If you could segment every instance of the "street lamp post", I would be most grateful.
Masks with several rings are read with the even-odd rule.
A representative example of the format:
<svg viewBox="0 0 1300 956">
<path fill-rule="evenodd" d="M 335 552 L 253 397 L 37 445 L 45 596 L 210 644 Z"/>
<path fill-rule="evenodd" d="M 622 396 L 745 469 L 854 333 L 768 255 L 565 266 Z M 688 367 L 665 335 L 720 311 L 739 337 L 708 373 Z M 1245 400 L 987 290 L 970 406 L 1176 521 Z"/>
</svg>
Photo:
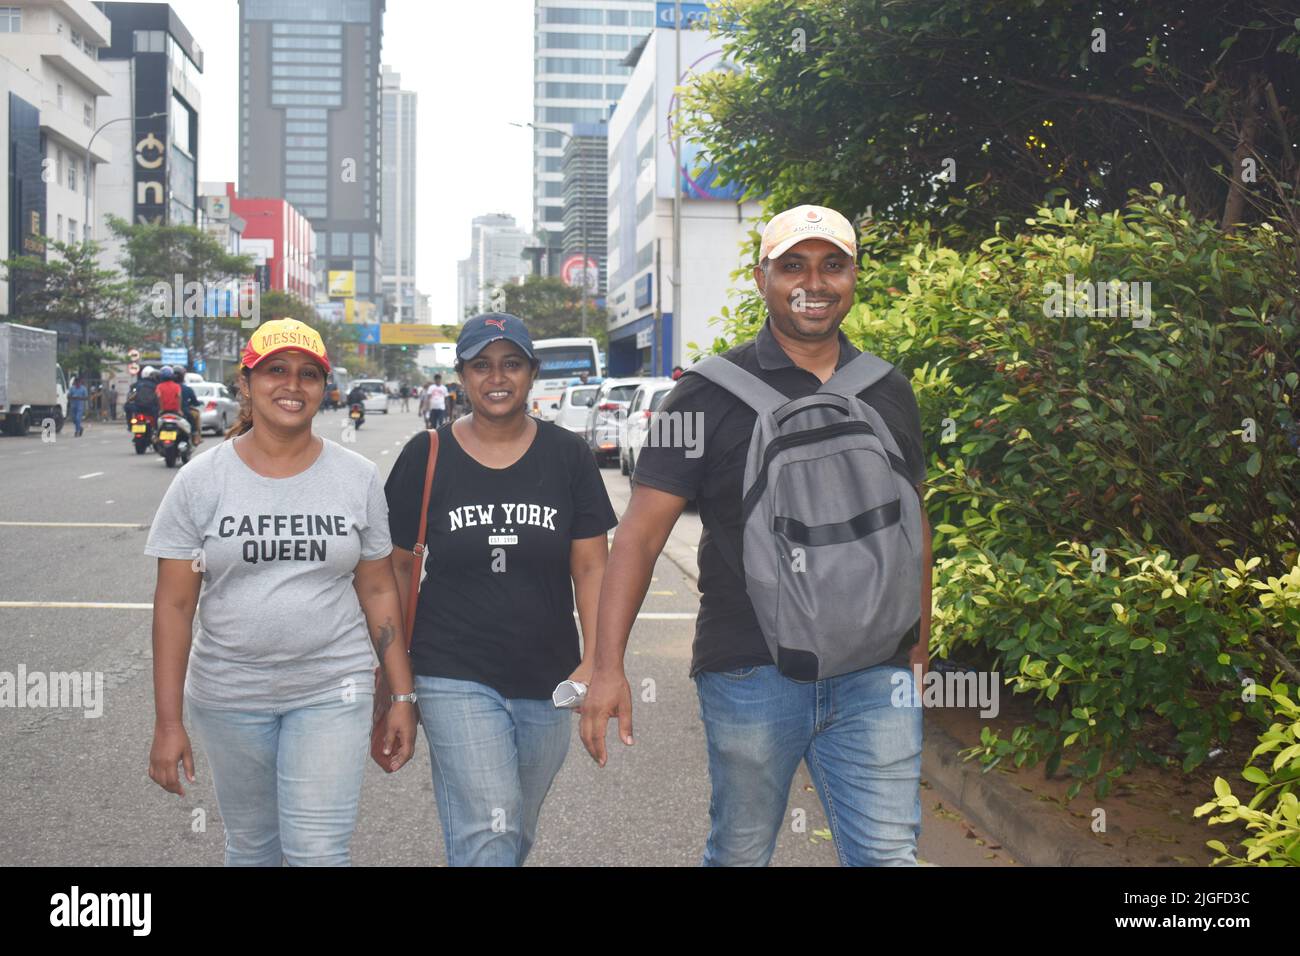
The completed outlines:
<svg viewBox="0 0 1300 956">
<path fill-rule="evenodd" d="M 580 171 L 580 186 L 581 194 L 579 204 L 583 264 L 580 313 L 581 331 L 585 337 L 587 329 L 587 320 L 589 247 L 588 242 L 585 189 L 586 167 L 585 154 L 579 157 Z M 511 126 L 526 127 L 539 131 L 555 132 L 571 142 L 574 138 L 571 134 L 557 128 L 530 123 L 519 123 L 511 122 Z"/>
<path fill-rule="evenodd" d="M 127 116 L 117 118 L 107 121 L 94 130 L 85 148 L 85 166 L 86 178 L 84 186 L 85 199 L 83 225 L 90 227 L 90 188 L 91 148 L 95 139 L 101 131 L 108 126 L 118 122 L 141 119 L 150 119 L 164 116 L 168 114 L 164 111 L 153 113 L 138 117 Z M 92 238 L 95 230 L 91 228 Z"/>
</svg>

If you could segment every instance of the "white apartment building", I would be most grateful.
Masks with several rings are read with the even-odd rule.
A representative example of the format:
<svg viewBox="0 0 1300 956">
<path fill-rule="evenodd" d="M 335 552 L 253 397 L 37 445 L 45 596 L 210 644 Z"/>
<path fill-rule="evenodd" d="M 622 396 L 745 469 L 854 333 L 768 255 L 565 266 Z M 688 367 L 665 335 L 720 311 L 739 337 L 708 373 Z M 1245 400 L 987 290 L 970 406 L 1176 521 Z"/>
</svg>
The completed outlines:
<svg viewBox="0 0 1300 956">
<path fill-rule="evenodd" d="M 0 98 L 5 99 L 0 114 L 8 147 L 13 136 L 12 118 L 32 117 L 45 144 L 39 155 L 41 191 L 32 168 L 9 170 L 10 149 L 6 148 L 2 162 L 5 182 L 16 176 L 22 180 L 21 224 L 15 231 L 7 214 L 0 243 L 0 257 L 23 251 L 36 252 L 32 231 L 49 239 L 80 242 L 88 238 L 87 198 L 91 198 L 90 214 L 93 218 L 94 166 L 112 161 L 113 151 L 107 142 L 97 138 L 86 156 L 99 120 L 96 98 L 109 94 L 109 77 L 98 61 L 98 50 L 110 42 L 110 20 L 88 0 L 14 0 L 0 7 Z M 0 283 L 0 311 L 8 311 L 8 289 Z"/>
<path fill-rule="evenodd" d="M 691 341 L 706 349 L 718 333 L 709 324 L 732 299 L 732 273 L 747 256 L 748 233 L 758 225 L 761 204 L 754 200 L 738 202 L 739 187 L 717 184 L 717 169 L 699 167 L 697 146 L 684 141 L 682 161 L 678 164 L 669 132 L 674 88 L 677 84 L 675 31 L 670 26 L 654 28 L 609 124 L 608 289 L 607 305 L 610 315 L 607 364 L 610 375 L 669 374 L 675 365 L 689 366 Z M 730 68 L 721 55 L 723 43 L 703 30 L 684 29 L 681 36 L 682 83 L 698 72 Z M 681 295 L 672 289 L 674 175 L 681 175 Z"/>
</svg>

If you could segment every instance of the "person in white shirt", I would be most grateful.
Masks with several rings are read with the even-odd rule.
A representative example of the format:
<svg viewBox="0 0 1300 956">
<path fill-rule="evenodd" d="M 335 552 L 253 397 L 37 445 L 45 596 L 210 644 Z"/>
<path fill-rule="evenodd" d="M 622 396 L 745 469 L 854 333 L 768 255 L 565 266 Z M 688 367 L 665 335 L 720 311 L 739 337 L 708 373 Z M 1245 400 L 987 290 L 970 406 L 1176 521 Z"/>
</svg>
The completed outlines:
<svg viewBox="0 0 1300 956">
<path fill-rule="evenodd" d="M 429 427 L 435 429 L 439 427 L 445 419 L 447 390 L 442 383 L 442 377 L 439 373 L 434 376 L 434 383 L 428 387 L 426 394 L 428 401 L 427 406 Z"/>
</svg>

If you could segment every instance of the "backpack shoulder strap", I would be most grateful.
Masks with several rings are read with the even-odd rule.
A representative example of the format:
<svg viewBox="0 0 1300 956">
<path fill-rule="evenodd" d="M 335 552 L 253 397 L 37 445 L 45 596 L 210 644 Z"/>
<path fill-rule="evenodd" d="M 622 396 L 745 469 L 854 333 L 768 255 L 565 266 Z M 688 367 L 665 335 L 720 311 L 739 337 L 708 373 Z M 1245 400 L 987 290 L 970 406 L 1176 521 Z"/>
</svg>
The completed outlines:
<svg viewBox="0 0 1300 956">
<path fill-rule="evenodd" d="M 786 396 L 756 376 L 720 355 L 711 355 L 692 366 L 689 371 L 703 376 L 726 390 L 744 402 L 761 415 L 770 413 L 790 401 Z"/>
<path fill-rule="evenodd" d="M 892 364 L 869 352 L 864 351 L 835 372 L 828 381 L 823 384 L 819 391 L 850 397 L 855 396 L 884 378 L 894 368 Z"/>
</svg>

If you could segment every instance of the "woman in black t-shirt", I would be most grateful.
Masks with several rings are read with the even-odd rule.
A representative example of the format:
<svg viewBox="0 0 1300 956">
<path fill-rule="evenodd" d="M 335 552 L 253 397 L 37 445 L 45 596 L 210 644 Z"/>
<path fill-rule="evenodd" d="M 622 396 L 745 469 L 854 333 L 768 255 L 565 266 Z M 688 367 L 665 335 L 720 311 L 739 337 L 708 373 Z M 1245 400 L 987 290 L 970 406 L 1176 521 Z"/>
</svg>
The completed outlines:
<svg viewBox="0 0 1300 956">
<path fill-rule="evenodd" d="M 512 315 L 488 314 L 467 321 L 458 339 L 456 368 L 473 413 L 441 427 L 428 516 L 426 578 L 419 593 L 411 650 L 416 692 L 432 760 L 435 792 L 450 865 L 522 865 L 533 843 L 541 804 L 566 755 L 570 737 L 570 712 L 553 705 L 552 692 L 561 681 L 589 682 L 594 663 L 596 609 L 607 556 L 607 531 L 617 523 L 595 460 L 581 437 L 527 415 L 528 396 L 539 366 L 524 324 Z M 386 484 L 395 569 L 402 589 L 409 587 L 430 438 L 424 431 L 406 444 Z M 584 640 L 581 652 L 574 617 L 575 597 Z"/>
</svg>

